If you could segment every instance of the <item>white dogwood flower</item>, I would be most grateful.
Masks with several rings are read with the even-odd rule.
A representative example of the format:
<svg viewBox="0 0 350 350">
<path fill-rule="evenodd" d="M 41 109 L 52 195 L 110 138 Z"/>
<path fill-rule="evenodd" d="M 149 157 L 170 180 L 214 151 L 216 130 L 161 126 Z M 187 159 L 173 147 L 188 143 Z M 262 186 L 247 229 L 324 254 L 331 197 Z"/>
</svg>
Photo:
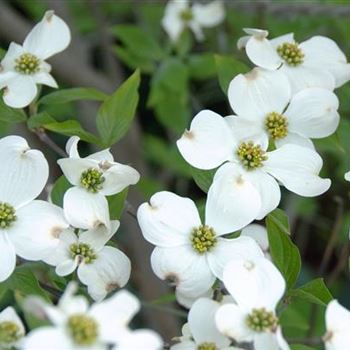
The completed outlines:
<svg viewBox="0 0 350 350">
<path fill-rule="evenodd" d="M 43 154 L 37 150 L 30 149 L 25 139 L 18 136 L 8 136 L 0 140 L 0 160 L 1 164 L 0 181 L 0 248 L 1 252 L 0 259 L 0 281 L 7 279 L 13 272 L 16 262 L 16 254 L 27 260 L 40 260 L 57 242 L 57 235 L 68 226 L 61 209 L 49 203 L 39 200 L 34 200 L 42 191 L 48 179 L 48 164 Z"/>
<path fill-rule="evenodd" d="M 345 308 L 339 304 L 337 300 L 333 300 L 328 304 L 325 317 L 326 321 L 326 327 L 327 331 L 323 339 L 325 344 L 326 350 L 344 350 L 348 348 L 350 343 L 350 311 Z"/>
<path fill-rule="evenodd" d="M 350 79 L 350 65 L 347 61 L 346 57 L 335 42 L 329 38 L 322 36 L 315 36 L 299 44 L 295 42 L 293 33 L 283 35 L 271 40 L 267 40 L 268 32 L 264 30 L 247 28 L 243 30 L 249 35 L 239 39 L 238 44 L 239 49 L 245 47 L 247 55 L 254 64 L 260 67 L 273 70 L 278 69 L 286 75 L 290 81 L 293 93 L 297 92 L 308 87 L 318 87 L 332 90 L 336 87 L 340 87 Z"/>
<path fill-rule="evenodd" d="M 7 52 L 0 65 L 0 88 L 4 88 L 3 99 L 6 104 L 15 108 L 21 108 L 30 104 L 35 98 L 37 94 L 37 84 L 41 84 L 57 88 L 57 84 L 53 77 L 50 75 L 51 67 L 45 60 L 62 51 L 69 45 L 71 38 L 69 29 L 65 22 L 51 11 L 47 11 L 42 19 L 30 32 L 25 39 L 22 46 L 13 42 L 11 43 Z"/>
<path fill-rule="evenodd" d="M 107 350 L 111 344 L 120 344 L 124 345 L 116 349 L 121 350 L 131 349 L 133 347 L 128 347 L 128 339 L 131 345 L 136 345 L 135 349 L 142 348 L 142 340 L 147 339 L 148 343 L 152 343 L 154 347 L 146 347 L 147 350 L 160 350 L 162 347 L 162 342 L 159 336 L 151 330 L 141 330 L 133 332 L 129 330 L 128 324 L 140 308 L 140 304 L 137 298 L 127 291 L 120 291 L 116 293 L 110 298 L 99 303 L 95 303 L 90 308 L 87 301 L 84 296 L 75 296 L 74 294 L 77 288 L 76 284 L 70 283 L 67 288 L 56 307 L 47 303 L 37 297 L 31 297 L 26 300 L 25 305 L 25 309 L 41 317 L 45 315 L 53 325 L 35 329 L 30 332 L 23 343 L 22 350 L 87 350 Z"/>
<path fill-rule="evenodd" d="M 127 165 L 115 162 L 113 156 L 108 149 L 103 150 L 90 155 L 84 158 L 80 157 L 78 150 L 79 137 L 73 136 L 67 141 L 66 150 L 70 157 L 59 159 L 58 163 L 67 179 L 74 187 L 68 190 L 66 194 L 69 198 L 67 205 L 71 204 L 80 212 L 81 206 L 96 205 L 92 202 L 102 202 L 106 200 L 101 198 L 102 197 L 116 194 L 122 191 L 130 185 L 134 185 L 139 181 L 140 175 L 135 169 Z M 66 215 L 72 212 L 70 207 Z M 83 228 L 87 227 L 76 225 L 76 227 Z"/>
<path fill-rule="evenodd" d="M 162 25 L 172 41 L 177 41 L 185 28 L 190 28 L 198 41 L 202 41 L 204 38 L 202 28 L 208 28 L 216 26 L 223 21 L 225 14 L 224 6 L 222 0 L 216 0 L 207 4 L 196 3 L 191 6 L 189 0 L 170 0 L 166 6 L 164 16 L 162 20 Z"/>
<path fill-rule="evenodd" d="M 88 292 L 94 300 L 102 300 L 110 292 L 115 289 L 125 286 L 129 279 L 131 270 L 131 266 L 129 258 L 117 248 L 105 245 L 115 233 L 119 227 L 119 221 L 113 221 L 111 224 L 111 229 L 109 233 L 104 226 L 81 232 L 77 235 L 72 229 L 68 229 L 62 232 L 59 237 L 59 243 L 54 251 L 43 260 L 47 263 L 56 267 L 55 272 L 60 276 L 66 276 L 72 273 L 77 269 L 77 275 L 80 281 L 88 287 Z"/>
<path fill-rule="evenodd" d="M 336 130 L 339 123 L 339 116 L 338 112 L 339 102 L 337 96 L 329 90 L 318 88 L 308 88 L 292 95 L 287 77 L 280 71 L 270 71 L 255 67 L 250 73 L 237 75 L 230 83 L 228 91 L 228 96 L 231 107 L 237 115 L 228 117 L 230 123 L 234 133 L 248 137 L 261 137 L 263 144 L 268 144 L 269 139 L 278 147 L 290 143 L 313 148 L 311 138 L 321 138 L 329 136 Z"/>
<path fill-rule="evenodd" d="M 0 312 L 0 349 L 8 350 L 19 347 L 24 339 L 25 333 L 25 329 L 23 324 L 21 320 L 13 307 L 9 306 Z"/>
<path fill-rule="evenodd" d="M 179 338 L 180 342 L 170 347 L 170 350 L 195 350 L 199 349 L 232 350 L 237 350 L 237 348 L 230 346 L 231 340 L 226 336 L 220 333 L 215 324 L 215 315 L 220 306 L 219 302 L 206 298 L 199 298 L 192 306 L 188 314 L 188 323 L 185 324 L 183 328 L 183 336 Z"/>
<path fill-rule="evenodd" d="M 176 142 L 180 152 L 187 162 L 198 169 L 213 169 L 219 167 L 215 174 L 213 182 L 209 190 L 208 195 L 214 194 L 219 197 L 222 208 L 229 210 L 236 207 L 245 212 L 246 208 L 242 203 L 248 203 L 252 206 L 257 204 L 250 193 L 240 189 L 252 186 L 259 193 L 260 201 L 260 209 L 254 218 L 261 219 L 268 213 L 277 207 L 280 201 L 280 183 L 291 191 L 303 196 L 310 197 L 319 195 L 327 191 L 331 183 L 329 179 L 323 179 L 318 176 L 323 163 L 321 158 L 314 150 L 292 144 L 286 144 L 273 151 L 267 152 L 267 144 L 263 142 L 260 135 L 242 135 L 239 130 L 232 128 L 231 117 L 223 118 L 219 115 L 209 110 L 203 110 L 196 115 L 192 121 L 190 129 Z M 252 213 L 253 207 L 247 208 Z"/>
<path fill-rule="evenodd" d="M 226 263 L 234 257 L 251 256 L 263 256 L 262 252 L 254 240 L 248 237 L 241 237 L 234 239 L 226 239 L 221 236 L 242 228 L 251 220 L 251 214 L 247 208 L 244 200 L 240 203 L 243 209 L 236 208 L 237 212 L 231 207 L 226 209 L 221 206 L 220 194 L 209 194 L 206 206 L 206 223 L 202 224 L 196 206 L 191 199 L 182 197 L 170 192 L 162 191 L 151 196 L 150 203 L 143 203 L 139 208 L 137 214 L 138 221 L 145 239 L 157 246 L 151 254 L 151 264 L 154 272 L 159 278 L 173 282 L 180 293 L 188 297 L 195 297 L 207 292 L 213 284 L 216 278 L 222 279 L 222 271 Z M 250 198 L 249 202 L 252 208 L 257 205 L 258 195 L 255 200 Z"/>
<path fill-rule="evenodd" d="M 234 339 L 239 342 L 254 342 L 254 349 L 289 350 L 289 347 L 282 335 L 275 309 L 278 303 L 284 294 L 286 285 L 284 280 L 278 269 L 266 258 L 238 259 L 233 260 L 224 268 L 223 279 L 226 288 L 233 298 L 236 303 L 227 304 L 221 305 L 216 314 L 216 324 L 220 332 L 225 335 Z"/>
</svg>

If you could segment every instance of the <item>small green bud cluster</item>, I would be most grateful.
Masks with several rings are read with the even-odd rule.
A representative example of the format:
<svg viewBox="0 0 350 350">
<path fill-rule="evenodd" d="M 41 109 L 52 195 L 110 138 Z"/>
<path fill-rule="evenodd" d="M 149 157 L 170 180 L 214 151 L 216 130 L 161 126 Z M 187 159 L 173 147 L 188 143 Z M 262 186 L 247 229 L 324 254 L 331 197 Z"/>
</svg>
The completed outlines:
<svg viewBox="0 0 350 350">
<path fill-rule="evenodd" d="M 247 142 L 242 142 L 239 146 L 236 152 L 243 166 L 248 170 L 252 170 L 262 166 L 263 162 L 267 160 L 266 152 L 262 149 L 260 145 L 256 145 L 251 141 Z"/>
<path fill-rule="evenodd" d="M 209 251 L 216 245 L 217 241 L 216 235 L 213 229 L 213 228 L 210 227 L 206 225 L 202 225 L 197 228 L 194 228 L 192 232 L 191 239 L 193 249 L 199 253 L 199 254 L 203 254 Z"/>
<path fill-rule="evenodd" d="M 273 330 L 277 327 L 278 323 L 278 319 L 273 312 L 268 311 L 264 308 L 259 308 L 261 309 L 253 309 L 251 313 L 247 316 L 246 322 L 248 327 L 256 332 L 264 332 L 269 330 Z"/>
<path fill-rule="evenodd" d="M 105 180 L 101 171 L 95 168 L 89 168 L 81 174 L 80 182 L 84 188 L 91 192 L 96 193 L 100 190 L 102 189 L 102 185 Z"/>
<path fill-rule="evenodd" d="M 288 121 L 286 117 L 276 112 L 271 112 L 266 116 L 265 123 L 265 128 L 268 132 L 271 138 L 274 140 L 280 139 L 286 137 L 288 133 Z"/>
<path fill-rule="evenodd" d="M 87 315 L 81 314 L 76 314 L 69 317 L 67 324 L 68 329 L 71 336 L 76 344 L 83 346 L 88 346 L 93 344 L 96 342 L 98 335 L 98 326 L 95 320 Z"/>
<path fill-rule="evenodd" d="M 70 246 L 70 251 L 72 258 L 74 258 L 78 256 L 80 258 L 85 262 L 83 263 L 89 264 L 95 261 L 97 257 L 96 253 L 94 251 L 90 246 L 90 245 L 83 243 L 75 243 Z"/>
<path fill-rule="evenodd" d="M 32 75 L 39 72 L 40 70 L 40 61 L 36 56 L 29 53 L 23 53 L 19 58 L 15 59 L 15 70 L 20 73 L 23 74 L 28 75 Z"/>
<path fill-rule="evenodd" d="M 287 42 L 282 44 L 277 47 L 277 52 L 280 56 L 288 65 L 293 66 L 297 66 L 303 63 L 305 55 L 296 43 L 287 43 Z"/>
</svg>

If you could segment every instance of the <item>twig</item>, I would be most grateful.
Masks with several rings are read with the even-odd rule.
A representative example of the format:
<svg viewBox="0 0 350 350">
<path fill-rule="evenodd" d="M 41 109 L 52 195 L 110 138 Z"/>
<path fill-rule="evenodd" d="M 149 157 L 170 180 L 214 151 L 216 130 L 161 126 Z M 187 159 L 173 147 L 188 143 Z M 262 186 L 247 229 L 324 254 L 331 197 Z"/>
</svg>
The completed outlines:
<svg viewBox="0 0 350 350">
<path fill-rule="evenodd" d="M 34 131 L 35 133 L 41 141 L 51 148 L 54 152 L 63 157 L 67 157 L 67 156 L 66 152 L 55 143 L 47 134 L 44 129 L 40 128 L 39 128 Z"/>
</svg>

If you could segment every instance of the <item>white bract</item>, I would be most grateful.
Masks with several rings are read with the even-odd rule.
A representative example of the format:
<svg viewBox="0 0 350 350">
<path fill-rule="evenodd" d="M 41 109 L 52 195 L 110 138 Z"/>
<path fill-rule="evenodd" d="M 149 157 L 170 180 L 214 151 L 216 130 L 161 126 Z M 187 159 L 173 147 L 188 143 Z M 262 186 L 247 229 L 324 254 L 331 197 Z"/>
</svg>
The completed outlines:
<svg viewBox="0 0 350 350">
<path fill-rule="evenodd" d="M 326 328 L 327 332 L 323 339 L 325 344 L 326 350 L 345 350 L 349 348 L 350 342 L 350 311 L 345 308 L 339 304 L 337 300 L 333 300 L 328 304 L 325 317 L 326 321 Z"/>
<path fill-rule="evenodd" d="M 224 235 L 240 229 L 251 221 L 251 215 L 244 201 L 240 203 L 242 208 L 231 207 L 226 210 L 221 207 L 220 193 L 216 194 L 209 193 L 206 205 L 206 214 L 205 224 L 201 223 L 198 211 L 193 201 L 188 198 L 181 197 L 173 193 L 164 191 L 151 196 L 150 203 L 144 203 L 139 207 L 137 216 L 144 238 L 156 246 L 151 256 L 151 263 L 154 273 L 161 279 L 170 281 L 175 285 L 182 296 L 197 297 L 208 291 L 213 284 L 216 278 L 221 279 L 224 266 L 228 261 L 234 257 L 253 256 L 263 256 L 262 252 L 254 240 L 248 237 L 241 237 L 234 239 L 223 238 Z M 256 201 L 252 200 L 250 205 L 254 208 Z"/>
<path fill-rule="evenodd" d="M 47 11 L 42 19 L 30 32 L 25 39 L 22 46 L 12 42 L 5 56 L 1 62 L 0 71 L 0 88 L 4 88 L 3 97 L 5 103 L 10 106 L 16 108 L 21 108 L 30 104 L 35 98 L 37 94 L 37 84 L 41 84 L 56 88 L 58 87 L 56 82 L 50 74 L 51 67 L 45 60 L 54 55 L 62 51 L 69 45 L 71 37 L 69 28 L 63 20 L 55 15 L 53 11 Z"/>
<path fill-rule="evenodd" d="M 61 298 L 57 306 L 47 303 L 35 297 L 28 298 L 25 303 L 25 307 L 28 311 L 32 312 L 41 317 L 45 315 L 53 325 L 35 329 L 29 333 L 22 347 L 25 350 L 88 350 L 105 350 L 109 349 L 109 345 L 118 345 L 116 349 L 121 350 L 143 348 L 142 343 L 145 339 L 150 346 L 144 348 L 148 350 L 157 350 L 162 348 L 162 342 L 159 336 L 151 330 L 140 330 L 133 332 L 128 329 L 128 324 L 140 308 L 140 304 L 137 298 L 127 291 L 119 291 L 107 300 L 99 303 L 95 303 L 90 308 L 87 301 L 83 296 L 73 296 L 78 286 L 74 284 L 70 284 Z"/>
<path fill-rule="evenodd" d="M 278 206 L 281 196 L 279 182 L 289 190 L 302 196 L 309 197 L 317 196 L 327 191 L 331 183 L 329 179 L 323 179 L 318 176 L 323 164 L 322 159 L 314 150 L 292 144 L 286 144 L 275 150 L 268 152 L 266 143 L 261 141 L 261 136 L 243 135 L 232 124 L 232 117 L 223 118 L 218 114 L 208 110 L 203 110 L 196 115 L 192 121 L 190 130 L 185 132 L 177 142 L 180 152 L 187 162 L 198 169 L 213 169 L 220 166 L 216 172 L 211 186 L 208 195 L 212 193 L 219 194 L 221 206 L 226 210 L 239 207 L 242 212 L 245 207 L 241 204 L 251 202 L 250 213 L 256 210 L 256 203 L 252 193 L 258 193 L 259 205 L 255 218 L 260 219 Z M 241 190 L 241 188 L 250 188 L 250 193 Z"/>
<path fill-rule="evenodd" d="M 257 243 L 264 253 L 265 257 L 269 259 L 271 259 L 269 252 L 269 245 L 268 236 L 266 228 L 260 225 L 256 224 L 251 224 L 243 228 L 241 232 L 241 236 L 247 236 L 253 238 Z"/>
<path fill-rule="evenodd" d="M 220 306 L 219 302 L 206 298 L 199 298 L 192 306 L 188 315 L 188 322 L 184 325 L 182 330 L 183 336 L 179 338 L 180 342 L 177 344 L 170 347 L 170 350 L 196 350 L 200 349 L 207 350 L 205 349 L 226 350 L 239 350 L 238 348 L 230 346 L 231 340 L 219 332 L 215 323 L 215 314 Z"/>
<path fill-rule="evenodd" d="M 68 229 L 62 232 L 59 237 L 59 243 L 54 251 L 43 260 L 47 263 L 56 267 L 56 273 L 60 276 L 65 276 L 71 274 L 77 269 L 77 275 L 80 281 L 88 286 L 88 292 L 94 300 L 102 300 L 107 294 L 115 289 L 125 286 L 129 279 L 131 270 L 131 266 L 130 261 L 126 255 L 118 249 L 110 246 L 105 246 L 115 233 L 119 226 L 119 221 L 115 221 L 111 223 L 111 230 L 109 233 L 104 226 L 81 232 L 77 235 L 72 229 Z"/>
<path fill-rule="evenodd" d="M 278 318 L 275 312 L 275 308 L 285 292 L 285 282 L 282 276 L 278 270 L 268 259 L 262 258 L 248 259 L 237 259 L 233 260 L 224 268 L 223 279 L 226 288 L 233 298 L 236 303 L 227 304 L 221 305 L 216 314 L 216 323 L 218 328 L 221 333 L 234 339 L 239 342 L 254 342 L 254 349 L 289 350 L 289 346 L 284 339 L 278 322 Z"/>
<path fill-rule="evenodd" d="M 162 25 L 172 41 L 177 41 L 185 28 L 188 28 L 192 30 L 195 36 L 198 41 L 204 40 L 204 36 L 202 28 L 208 28 L 213 27 L 219 24 L 223 21 L 225 14 L 224 6 L 222 1 L 218 0 L 205 4 L 196 3 L 190 6 L 190 1 L 186 0 L 171 0 L 167 3 L 164 16 L 162 20 Z"/>
<path fill-rule="evenodd" d="M 331 91 L 320 88 L 308 88 L 292 95 L 287 77 L 280 71 L 270 71 L 255 67 L 250 73 L 237 75 L 231 82 L 228 91 L 228 96 L 231 107 L 237 115 L 228 117 L 235 134 L 255 138 L 260 137 L 264 146 L 270 139 L 278 147 L 290 143 L 313 148 L 311 138 L 322 138 L 331 135 L 336 129 L 339 123 L 339 115 L 337 111 L 339 104 L 337 96 Z"/>
<path fill-rule="evenodd" d="M 66 150 L 69 156 L 68 158 L 59 159 L 58 163 L 67 179 L 74 187 L 70 189 L 66 192 L 67 199 L 66 204 L 70 206 L 66 213 L 67 217 L 74 215 L 72 211 L 76 210 L 80 211 L 85 206 L 95 206 L 94 202 L 103 202 L 107 200 L 103 197 L 119 193 L 129 186 L 137 183 L 140 177 L 139 173 L 133 168 L 127 165 L 115 162 L 112 153 L 107 149 L 103 150 L 83 158 L 79 156 L 78 148 L 77 148 L 79 140 L 78 136 L 73 136 L 67 141 Z M 81 228 L 89 228 L 83 226 L 75 225 L 72 222 L 72 225 Z"/>
<path fill-rule="evenodd" d="M 13 307 L 10 306 L 0 312 L 0 349 L 8 350 L 19 347 L 21 344 L 25 335 L 25 329 L 23 324 L 21 320 Z"/>
<path fill-rule="evenodd" d="M 317 87 L 331 90 L 344 84 L 350 79 L 350 65 L 347 61 L 346 57 L 334 41 L 324 36 L 315 36 L 299 44 L 295 42 L 293 33 L 283 35 L 271 40 L 267 40 L 268 32 L 264 30 L 247 28 L 243 30 L 249 35 L 239 39 L 238 44 L 238 48 L 245 48 L 248 57 L 254 64 L 260 67 L 272 70 L 278 69 L 286 75 L 290 81 L 293 93 L 309 87 Z"/>
<path fill-rule="evenodd" d="M 40 151 L 30 149 L 25 139 L 18 136 L 8 136 L 0 140 L 0 161 L 1 165 L 0 180 L 0 248 L 1 252 L 0 259 L 0 281 L 7 279 L 13 272 L 16 262 L 16 254 L 27 260 L 39 260 L 48 253 L 52 247 L 56 245 L 57 234 L 69 226 L 62 214 L 62 209 L 41 200 L 34 200 L 43 190 L 48 178 L 48 164 L 44 156 Z"/>
</svg>

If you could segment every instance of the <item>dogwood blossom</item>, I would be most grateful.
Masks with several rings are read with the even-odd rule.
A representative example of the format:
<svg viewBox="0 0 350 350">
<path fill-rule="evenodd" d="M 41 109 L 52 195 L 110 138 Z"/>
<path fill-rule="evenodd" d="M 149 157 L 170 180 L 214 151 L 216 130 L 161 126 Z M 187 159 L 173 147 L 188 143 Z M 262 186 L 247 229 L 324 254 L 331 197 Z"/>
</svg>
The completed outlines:
<svg viewBox="0 0 350 350">
<path fill-rule="evenodd" d="M 1 252 L 0 259 L 0 281 L 7 279 L 13 272 L 16 262 L 16 254 L 27 260 L 39 260 L 46 255 L 51 246 L 55 246 L 57 234 L 68 226 L 61 209 L 51 204 L 41 200 L 34 200 L 42 191 L 48 179 L 48 165 L 44 156 L 40 151 L 31 149 L 24 138 L 17 136 L 8 136 L 0 140 L 0 159 L 1 165 L 0 180 L 0 248 Z"/>
<path fill-rule="evenodd" d="M 114 221 L 110 232 L 103 226 L 80 232 L 77 236 L 73 229 L 68 229 L 62 232 L 59 237 L 59 243 L 54 251 L 43 260 L 47 263 L 56 267 L 55 271 L 60 276 L 65 276 L 70 274 L 77 269 L 77 275 L 80 281 L 88 286 L 88 292 L 94 300 L 102 300 L 112 290 L 123 287 L 129 280 L 131 269 L 130 261 L 126 255 L 118 249 L 110 246 L 104 246 L 115 233 L 119 226 L 119 221 Z"/>
<path fill-rule="evenodd" d="M 223 238 L 222 236 L 241 228 L 251 220 L 249 211 L 243 212 L 237 210 L 237 221 L 231 218 L 231 209 L 224 211 L 219 200 L 212 199 L 216 196 L 209 194 L 206 206 L 206 222 L 202 224 L 196 206 L 191 199 L 182 197 L 170 192 L 162 191 L 151 196 L 150 203 L 143 203 L 139 208 L 137 214 L 138 221 L 145 239 L 156 246 L 151 255 L 151 264 L 154 272 L 159 278 L 172 282 L 181 294 L 190 297 L 195 297 L 207 292 L 217 278 L 222 279 L 222 271 L 226 263 L 234 257 L 253 256 L 263 256 L 262 252 L 254 240 L 248 237 L 241 237 L 234 239 Z M 254 199 L 250 205 L 254 208 Z M 240 204 L 245 207 L 245 201 Z"/>
<path fill-rule="evenodd" d="M 231 107 L 238 116 L 227 117 L 235 134 L 255 138 L 260 137 L 263 144 L 268 144 L 269 140 L 273 141 L 276 147 L 291 143 L 313 148 L 311 138 L 322 138 L 331 135 L 336 129 L 339 123 L 339 115 L 337 111 L 339 104 L 337 96 L 329 90 L 318 88 L 307 88 L 293 95 L 287 78 L 281 71 L 270 71 L 255 67 L 250 73 L 237 75 L 230 83 L 228 91 L 228 96 Z"/>
<path fill-rule="evenodd" d="M 189 0 L 170 0 L 166 6 L 164 16 L 162 20 L 162 25 L 172 41 L 177 41 L 185 28 L 190 28 L 198 41 L 202 41 L 204 38 L 202 28 L 208 28 L 216 26 L 223 21 L 225 14 L 224 6 L 222 1 L 218 0 L 205 4 L 196 3 L 191 6 Z"/>
<path fill-rule="evenodd" d="M 20 346 L 22 342 L 25 335 L 25 329 L 23 324 L 21 320 L 13 307 L 9 306 L 0 312 L 0 349 L 9 350 L 14 348 Z"/>
<path fill-rule="evenodd" d="M 180 342 L 170 347 L 170 350 L 191 350 L 204 349 L 227 350 L 239 350 L 236 347 L 230 346 L 231 340 L 219 332 L 215 323 L 215 315 L 220 306 L 219 302 L 206 298 L 199 298 L 192 306 L 188 315 L 188 323 L 185 324 L 182 329 L 183 336 L 179 338 Z"/>
<path fill-rule="evenodd" d="M 67 179 L 74 187 L 68 190 L 66 195 L 70 197 L 67 202 L 73 203 L 79 211 L 81 205 L 96 205 L 91 202 L 100 201 L 101 203 L 104 201 L 101 197 L 112 195 L 120 192 L 130 185 L 136 184 L 139 180 L 140 176 L 138 172 L 130 166 L 115 162 L 113 156 L 108 149 L 103 150 L 90 155 L 84 158 L 80 157 L 78 150 L 79 137 L 73 136 L 68 141 L 66 145 L 66 151 L 70 157 L 59 159 L 58 163 Z M 72 212 L 70 207 L 68 214 Z M 86 228 L 78 225 L 77 227 Z"/>
<path fill-rule="evenodd" d="M 323 339 L 325 344 L 326 350 L 344 350 L 348 348 L 350 343 L 350 311 L 345 308 L 339 304 L 337 300 L 333 300 L 328 304 L 325 317 L 326 321 L 326 327 L 327 331 Z"/>
<path fill-rule="evenodd" d="M 314 150 L 292 144 L 286 144 L 275 150 L 268 152 L 266 143 L 262 142 L 260 136 L 243 135 L 231 125 L 232 117 L 223 118 L 219 115 L 209 110 L 203 110 L 196 115 L 192 121 L 190 131 L 186 130 L 182 137 L 177 142 L 178 149 L 187 162 L 198 169 L 213 169 L 219 167 L 215 174 L 213 182 L 207 195 L 220 194 L 220 202 L 223 209 L 239 208 L 243 211 L 242 203 L 251 202 L 250 213 L 257 204 L 250 193 L 240 190 L 250 186 L 259 193 L 260 201 L 260 206 L 255 218 L 260 219 L 278 206 L 280 199 L 280 183 L 291 191 L 303 196 L 311 197 L 319 195 L 327 191 L 331 183 L 329 179 L 323 179 L 318 176 L 322 166 L 322 159 Z"/>
<path fill-rule="evenodd" d="M 220 332 L 225 335 L 234 339 L 239 342 L 254 342 L 254 349 L 289 350 L 289 347 L 282 335 L 281 329 L 278 323 L 278 318 L 275 312 L 275 308 L 285 292 L 285 282 L 282 276 L 276 267 L 267 259 L 259 257 L 250 259 L 234 259 L 224 268 L 223 279 L 226 288 L 236 302 L 220 306 L 216 314 L 216 324 Z"/>
<path fill-rule="evenodd" d="M 54 55 L 62 51 L 69 45 L 71 38 L 70 31 L 65 22 L 51 11 L 47 11 L 42 19 L 30 32 L 25 39 L 22 46 L 13 42 L 11 43 L 5 56 L 1 62 L 0 77 L 0 88 L 4 88 L 3 99 L 6 104 L 15 108 L 21 108 L 30 104 L 35 98 L 37 94 L 37 84 L 41 84 L 57 88 L 57 83 L 50 74 L 51 67 L 45 60 Z"/>
<path fill-rule="evenodd" d="M 78 285 L 71 283 L 67 288 L 56 307 L 47 303 L 37 297 L 28 298 L 25 303 L 25 307 L 28 311 L 32 312 L 41 317 L 45 315 L 53 325 L 35 329 L 30 332 L 23 343 L 22 349 L 27 350 L 83 350 L 87 349 L 92 350 L 106 350 L 110 348 L 110 345 L 117 345 L 116 349 L 123 350 L 134 348 L 144 348 L 148 350 L 157 350 L 162 348 L 162 340 L 155 332 L 148 330 L 142 330 L 132 331 L 128 329 L 128 324 L 134 315 L 138 312 L 140 305 L 138 299 L 128 292 L 123 290 L 116 293 L 107 300 L 94 304 L 90 307 L 84 296 L 74 296 Z M 144 347 L 142 342 L 146 340 L 148 346 Z"/>
<path fill-rule="evenodd" d="M 260 67 L 273 70 L 278 69 L 286 75 L 291 83 L 292 91 L 294 93 L 308 87 L 318 87 L 332 90 L 336 87 L 340 87 L 350 79 L 350 65 L 347 61 L 346 57 L 335 42 L 331 39 L 323 36 L 315 36 L 299 44 L 294 39 L 293 33 L 283 35 L 271 40 L 267 40 L 268 31 L 259 29 L 247 28 L 243 30 L 249 35 L 239 39 L 238 44 L 238 48 L 245 48 L 248 57 L 254 64 Z"/>
</svg>

